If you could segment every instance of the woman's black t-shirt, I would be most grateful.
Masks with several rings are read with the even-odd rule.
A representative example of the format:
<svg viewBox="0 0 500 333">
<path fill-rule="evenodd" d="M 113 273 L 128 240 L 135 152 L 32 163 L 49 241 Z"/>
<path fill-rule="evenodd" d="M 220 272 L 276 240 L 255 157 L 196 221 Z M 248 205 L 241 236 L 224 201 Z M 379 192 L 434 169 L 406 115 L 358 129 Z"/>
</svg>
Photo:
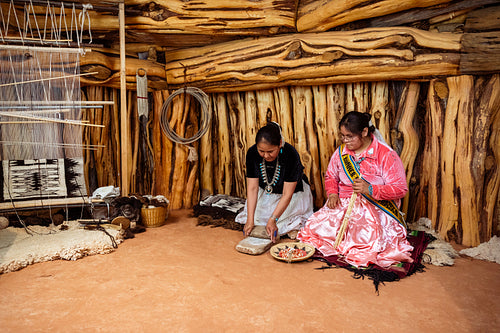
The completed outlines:
<svg viewBox="0 0 500 333">
<path fill-rule="evenodd" d="M 273 186 L 273 193 L 282 194 L 284 182 L 297 182 L 297 184 L 294 192 L 303 191 L 303 185 L 301 180 L 304 179 L 307 183 L 307 178 L 303 173 L 304 168 L 300 160 L 300 156 L 294 147 L 287 143 L 286 142 L 277 158 L 281 167 L 280 172 L 280 176 L 275 186 Z M 259 155 L 256 144 L 248 149 L 246 157 L 247 175 L 248 178 L 259 178 L 259 186 L 265 190 L 266 185 L 261 172 L 260 164 L 265 160 Z M 272 162 L 265 162 L 266 170 L 269 183 L 272 181 L 276 166 L 276 160 Z"/>
</svg>

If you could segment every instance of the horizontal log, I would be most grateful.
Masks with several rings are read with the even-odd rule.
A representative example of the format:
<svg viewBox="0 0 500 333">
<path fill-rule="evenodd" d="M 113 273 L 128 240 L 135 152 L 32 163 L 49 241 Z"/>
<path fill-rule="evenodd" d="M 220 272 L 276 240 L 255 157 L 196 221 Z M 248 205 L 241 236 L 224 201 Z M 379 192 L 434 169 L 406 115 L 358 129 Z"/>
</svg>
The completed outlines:
<svg viewBox="0 0 500 333">
<path fill-rule="evenodd" d="M 348 1 L 342 0 L 326 0 L 322 1 L 306 0 L 300 2 L 297 13 L 297 32 L 320 32 L 352 22 L 375 17 L 386 15 L 419 7 L 427 7 L 450 2 L 452 0 L 381 0 L 377 1 L 355 0 Z"/>
<path fill-rule="evenodd" d="M 131 0 L 126 2 L 125 26 L 127 30 L 148 31 L 164 34 L 199 34 L 208 36 L 212 34 L 247 35 L 255 36 L 262 35 L 271 35 L 284 32 L 295 31 L 296 0 L 261 0 L 257 1 L 249 0 L 186 1 L 180 0 Z M 97 5 L 97 10 L 89 10 L 85 12 L 89 19 L 84 23 L 87 30 L 89 21 L 92 32 L 119 31 L 119 25 L 117 11 L 117 6 L 113 4 L 109 5 L 109 10 L 105 10 L 101 1 L 101 6 Z M 45 27 L 46 4 L 39 4 L 32 7 L 30 13 L 36 13 L 36 20 L 30 15 L 31 26 Z M 70 13 L 62 17 L 62 25 L 70 28 L 75 26 L 71 24 L 72 17 Z M 24 2 L 20 2 L 16 8 L 17 16 L 22 18 L 24 9 Z M 2 3 L 2 13 L 8 16 L 10 3 Z M 79 16 L 83 9 L 77 7 L 75 15 Z M 61 10 L 56 6 L 53 10 L 57 16 Z M 72 8 L 67 6 L 66 12 Z"/>
<path fill-rule="evenodd" d="M 128 29 L 125 34 L 126 42 L 126 51 L 129 52 L 136 53 L 148 51 L 152 48 L 156 49 L 158 51 L 163 51 L 181 48 L 198 47 L 226 42 L 236 39 L 236 37 L 230 35 L 214 34 L 209 35 L 172 33 L 160 33 L 149 31 L 140 31 Z M 115 49 L 119 49 L 118 37 L 116 33 L 111 33 L 108 37 L 102 38 L 108 41 L 117 41 L 111 44 L 111 47 Z"/>
<path fill-rule="evenodd" d="M 41 200 L 37 199 L 36 200 L 16 201 L 14 205 L 12 202 L 0 202 L 0 210 L 4 213 L 11 211 L 36 208 L 43 208 L 47 209 L 49 207 L 65 207 L 74 205 L 75 206 L 80 207 L 87 204 L 90 205 L 91 203 L 87 198 L 82 196 L 82 197 L 67 198 L 45 199 Z M 92 202 L 95 203 L 104 201 L 98 199 L 93 199 Z"/>
<path fill-rule="evenodd" d="M 234 0 L 196 1 L 188 2 L 180 0 L 158 0 L 154 2 L 147 0 L 135 0 L 127 3 L 129 9 L 136 9 L 142 14 L 126 18 L 126 24 L 129 29 L 158 31 L 162 33 L 175 33 L 184 32 L 208 35 L 215 33 L 220 33 L 236 35 L 247 34 L 253 35 L 270 34 L 286 31 L 295 31 L 295 22 L 296 2 L 292 0 L 284 0 L 280 1 L 268 0 L 253 1 L 249 0 Z"/>
<path fill-rule="evenodd" d="M 464 11 L 468 11 L 486 5 L 497 3 L 499 0 L 462 0 L 443 5 L 438 5 L 425 8 L 415 8 L 413 9 L 370 19 L 368 25 L 372 27 L 393 26 L 398 26 L 426 20 L 433 21 L 430 19 L 449 14 Z M 489 24 L 488 20 L 486 24 Z"/>
<path fill-rule="evenodd" d="M 465 26 L 465 32 L 491 31 L 492 30 L 500 30 L 500 6 L 494 6 L 492 7 L 484 8 L 473 11 L 468 13 Z M 494 3 L 498 3 L 498 0 L 494 1 Z"/>
<path fill-rule="evenodd" d="M 327 32 L 319 34 L 291 34 L 282 36 L 234 41 L 211 46 L 166 52 L 166 76 L 170 87 L 181 87 L 186 84 L 197 86 L 210 92 L 264 89 L 290 85 L 314 85 L 360 81 L 403 80 L 424 79 L 428 76 L 445 75 L 456 75 L 458 71 L 459 52 L 461 35 L 448 33 L 436 33 L 403 27 L 364 29 L 352 32 Z"/>
<path fill-rule="evenodd" d="M 80 73 L 86 73 L 97 72 L 99 74 L 82 76 L 80 81 L 82 86 L 91 85 L 101 85 L 116 88 L 120 88 L 120 58 L 117 54 L 103 53 L 96 51 L 91 51 L 80 57 Z M 148 77 L 148 89 L 166 89 L 165 71 L 163 65 L 153 61 L 134 58 L 126 58 L 126 75 L 127 89 L 136 89 L 136 74 L 139 69 L 145 69 Z"/>
<path fill-rule="evenodd" d="M 500 35 L 498 31 L 494 32 L 474 33 L 464 33 L 462 42 L 463 46 L 462 53 L 460 60 L 460 73 L 465 74 L 483 74 L 499 72 L 500 70 Z"/>
</svg>

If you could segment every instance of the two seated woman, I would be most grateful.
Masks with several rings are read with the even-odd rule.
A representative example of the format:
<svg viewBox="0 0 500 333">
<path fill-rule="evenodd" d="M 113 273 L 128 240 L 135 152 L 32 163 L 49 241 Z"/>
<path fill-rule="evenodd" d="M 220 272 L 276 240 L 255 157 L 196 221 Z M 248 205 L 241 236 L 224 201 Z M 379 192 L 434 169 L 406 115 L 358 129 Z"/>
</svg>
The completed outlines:
<svg viewBox="0 0 500 333">
<path fill-rule="evenodd" d="M 384 268 L 400 262 L 411 262 L 411 252 L 413 248 L 406 239 L 406 225 L 399 211 L 400 200 L 405 196 L 408 190 L 404 168 L 401 160 L 395 151 L 374 135 L 376 129 L 370 123 L 371 114 L 352 111 L 346 114 L 342 119 L 339 125 L 342 143 L 331 157 L 325 176 L 325 188 L 329 198 L 324 206 L 314 213 L 312 209 L 313 204 L 311 191 L 297 152 L 292 146 L 284 142 L 279 125 L 271 123 L 260 129 L 256 138 L 256 144 L 247 151 L 247 199 L 245 208 L 236 218 L 237 222 L 245 224 L 244 232 L 247 236 L 255 225 L 265 225 L 271 240 L 275 242 L 275 235 L 282 235 L 298 231 L 297 237 L 300 241 L 311 244 L 325 256 L 337 255 L 353 266 L 364 267 L 374 264 Z M 356 193 L 344 238 L 338 245 L 335 242 L 351 199 Z"/>
</svg>

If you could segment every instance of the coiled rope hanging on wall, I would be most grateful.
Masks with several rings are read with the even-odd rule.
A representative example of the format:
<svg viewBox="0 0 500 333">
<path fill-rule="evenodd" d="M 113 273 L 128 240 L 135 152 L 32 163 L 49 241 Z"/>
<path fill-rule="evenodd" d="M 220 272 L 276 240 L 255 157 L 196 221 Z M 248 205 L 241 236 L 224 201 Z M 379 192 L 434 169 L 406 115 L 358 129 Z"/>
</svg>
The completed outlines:
<svg viewBox="0 0 500 333">
<path fill-rule="evenodd" d="M 194 87 L 186 87 L 177 90 L 170 95 L 163 104 L 161 114 L 160 123 L 162 130 L 167 137 L 174 142 L 182 144 L 189 144 L 201 138 L 207 131 L 211 121 L 211 117 L 209 98 L 201 89 Z M 185 138 L 181 137 L 171 128 L 168 120 L 167 113 L 170 104 L 174 97 L 182 93 L 186 93 L 194 97 L 199 103 L 201 107 L 201 120 L 200 127 L 197 133 L 189 138 Z"/>
</svg>

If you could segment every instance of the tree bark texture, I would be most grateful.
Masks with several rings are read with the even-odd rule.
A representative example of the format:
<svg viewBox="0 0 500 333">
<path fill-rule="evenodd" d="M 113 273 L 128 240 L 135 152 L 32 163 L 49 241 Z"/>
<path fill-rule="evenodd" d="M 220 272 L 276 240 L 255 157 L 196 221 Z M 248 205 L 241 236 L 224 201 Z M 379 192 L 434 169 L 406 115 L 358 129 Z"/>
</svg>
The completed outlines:
<svg viewBox="0 0 500 333">
<path fill-rule="evenodd" d="M 97 74 L 87 75 L 81 76 L 80 82 L 82 86 L 95 85 L 111 87 L 116 88 L 120 88 L 120 59 L 118 55 L 114 53 L 109 53 L 101 52 L 97 50 L 93 50 L 80 57 L 80 72 L 83 74 L 97 72 Z M 148 60 L 143 60 L 131 57 L 127 57 L 126 62 L 126 82 L 127 90 L 136 90 L 136 74 L 139 69 L 145 70 L 148 78 L 148 90 L 161 90 L 167 88 L 165 77 L 165 73 L 164 66 L 154 61 Z"/>
<path fill-rule="evenodd" d="M 347 1 L 341 0 L 326 0 L 324 1 L 302 0 L 299 5 L 297 17 L 297 30 L 300 32 L 320 32 L 352 22 L 399 12 L 403 12 L 412 8 L 425 7 L 448 3 L 451 0 L 380 0 L 376 1 L 356 0 Z"/>
<path fill-rule="evenodd" d="M 438 80 L 431 81 L 428 93 L 424 148 L 420 156 L 422 163 L 419 190 L 415 195 L 416 206 L 413 217 L 428 216 L 442 237 L 447 240 L 452 240 L 467 246 L 476 246 L 481 242 L 487 241 L 495 233 L 499 221 L 493 206 L 497 205 L 499 192 L 498 160 L 498 147 L 500 143 L 496 130 L 500 95 L 497 91 L 499 76 L 495 75 L 491 77 L 480 77 L 475 80 L 472 76 L 463 76 L 448 78 L 446 82 Z"/>
<path fill-rule="evenodd" d="M 125 5 L 125 22 L 127 30 L 132 32 L 132 38 L 135 32 L 141 32 L 159 34 L 197 34 L 201 40 L 204 36 L 220 34 L 237 35 L 265 35 L 295 31 L 296 0 L 261 0 L 257 1 L 247 0 L 188 1 L 176 0 L 126 0 Z M 84 30 L 90 29 L 87 22 L 91 22 L 90 27 L 94 33 L 118 30 L 119 24 L 116 12 L 117 5 L 108 6 L 108 11 L 100 1 L 95 6 L 95 10 L 87 10 L 84 15 L 89 15 L 89 19 L 84 22 Z M 45 6 L 36 5 L 29 9 L 38 14 L 36 22 L 31 16 L 30 25 L 44 27 Z M 63 19 L 62 24 L 72 28 L 71 15 L 67 14 Z M 2 13 L 7 13 L 9 9 L 9 3 L 2 3 Z M 22 4 L 17 9 L 19 18 L 23 16 Z M 76 15 L 82 14 L 82 9 L 77 6 Z M 54 8 L 59 14 L 60 8 Z"/>
<path fill-rule="evenodd" d="M 320 34 L 291 34 L 275 37 L 239 40 L 205 47 L 177 50 L 166 53 L 166 76 L 169 86 L 174 88 L 190 85 L 196 86 L 208 92 L 219 92 L 270 89 L 280 86 L 301 85 L 321 85 L 348 82 L 357 82 L 411 79 L 420 80 L 429 75 L 457 75 L 459 63 L 460 35 L 448 33 L 434 33 L 406 27 L 393 27 L 391 28 L 374 28 L 352 31 L 325 32 Z"/>
</svg>

